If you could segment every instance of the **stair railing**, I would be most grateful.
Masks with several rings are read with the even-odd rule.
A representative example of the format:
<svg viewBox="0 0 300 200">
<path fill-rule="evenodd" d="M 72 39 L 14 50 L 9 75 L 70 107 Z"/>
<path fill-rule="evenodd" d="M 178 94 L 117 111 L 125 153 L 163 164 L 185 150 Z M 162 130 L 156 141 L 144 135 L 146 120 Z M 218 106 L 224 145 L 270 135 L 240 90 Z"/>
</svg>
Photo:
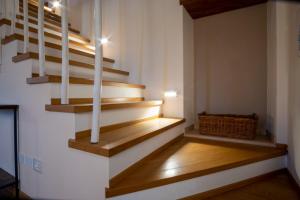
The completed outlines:
<svg viewBox="0 0 300 200">
<path fill-rule="evenodd" d="M 93 107 L 92 122 L 91 143 L 99 143 L 100 125 L 101 103 L 102 79 L 102 73 L 103 51 L 103 47 L 101 42 L 102 36 L 102 1 L 100 0 L 94 0 L 94 23 L 95 51 L 95 66 L 94 77 L 93 98 Z"/>
<path fill-rule="evenodd" d="M 28 52 L 29 48 L 29 30 L 28 13 L 28 0 L 23 0 L 23 19 L 24 27 L 23 31 L 24 39 L 23 44 L 24 42 L 23 48 L 23 52 L 24 54 Z"/>
<path fill-rule="evenodd" d="M 62 0 L 61 11 L 62 11 L 61 20 L 62 40 L 62 67 L 61 74 L 62 78 L 61 89 L 61 104 L 68 104 L 69 102 L 69 97 L 68 99 L 69 93 L 69 48 L 68 29 L 68 0 Z"/>
<path fill-rule="evenodd" d="M 39 0 L 38 9 L 38 37 L 39 55 L 39 75 L 40 77 L 45 76 L 45 48 L 44 31 L 44 0 Z"/>
</svg>

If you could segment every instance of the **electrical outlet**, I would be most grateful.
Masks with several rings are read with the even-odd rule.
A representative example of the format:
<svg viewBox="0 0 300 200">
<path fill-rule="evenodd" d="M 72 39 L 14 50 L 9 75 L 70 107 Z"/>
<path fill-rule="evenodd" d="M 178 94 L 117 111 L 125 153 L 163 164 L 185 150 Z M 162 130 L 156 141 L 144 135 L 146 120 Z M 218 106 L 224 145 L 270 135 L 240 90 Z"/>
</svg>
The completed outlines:
<svg viewBox="0 0 300 200">
<path fill-rule="evenodd" d="M 42 171 L 42 165 L 41 161 L 37 160 L 38 159 L 33 159 L 33 170 L 39 173 L 43 172 Z"/>
</svg>

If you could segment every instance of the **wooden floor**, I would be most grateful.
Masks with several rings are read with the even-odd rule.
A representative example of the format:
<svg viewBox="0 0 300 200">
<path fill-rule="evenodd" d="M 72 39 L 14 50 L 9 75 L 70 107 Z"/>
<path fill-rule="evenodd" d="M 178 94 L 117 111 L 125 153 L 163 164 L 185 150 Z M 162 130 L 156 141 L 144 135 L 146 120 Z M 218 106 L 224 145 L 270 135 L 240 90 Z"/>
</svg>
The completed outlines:
<svg viewBox="0 0 300 200">
<path fill-rule="evenodd" d="M 287 173 L 282 173 L 270 178 L 266 180 L 255 183 L 239 189 L 224 193 L 220 195 L 211 198 L 207 198 L 207 200 L 300 200 L 300 192 L 299 188 L 293 182 Z M 202 198 L 197 198 L 199 200 Z"/>
<path fill-rule="evenodd" d="M 0 199 L 15 199 L 15 186 L 13 185 L 8 187 L 4 189 L 1 189 L 0 191 Z M 14 177 L 13 177 L 9 174 L 0 168 L 0 188 L 3 185 L 5 185 L 14 181 Z M 28 200 L 30 199 L 29 197 L 22 193 L 20 193 L 20 199 Z"/>
<path fill-rule="evenodd" d="M 107 191 L 107 196 L 114 196 L 128 193 L 162 185 L 176 182 L 232 168 L 275 157 L 286 154 L 286 150 L 268 147 L 240 144 L 220 142 L 193 138 L 184 137 L 179 141 L 166 149 L 152 156 L 148 159 L 143 161 L 135 167 L 124 172 L 124 176 L 112 185 Z"/>
</svg>

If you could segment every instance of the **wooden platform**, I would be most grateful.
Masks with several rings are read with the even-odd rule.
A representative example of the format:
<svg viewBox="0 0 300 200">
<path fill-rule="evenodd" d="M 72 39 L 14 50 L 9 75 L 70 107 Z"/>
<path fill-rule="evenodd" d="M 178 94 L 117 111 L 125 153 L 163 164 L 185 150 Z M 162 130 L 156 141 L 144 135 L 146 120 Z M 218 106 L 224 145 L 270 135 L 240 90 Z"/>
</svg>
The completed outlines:
<svg viewBox="0 0 300 200">
<path fill-rule="evenodd" d="M 100 140 L 98 144 L 90 144 L 90 137 L 80 137 L 74 140 L 73 139 L 69 140 L 69 147 L 80 150 L 108 157 L 110 157 L 123 151 L 133 146 L 142 142 L 159 134 L 163 134 L 163 132 L 176 126 L 183 123 L 185 121 L 184 119 L 162 118 L 157 118 L 148 120 L 128 126 L 110 131 L 100 134 Z"/>
<path fill-rule="evenodd" d="M 252 163 L 280 156 L 285 155 L 287 150 L 268 147 L 222 142 L 213 141 L 184 137 L 179 141 L 160 152 L 152 155 L 146 159 L 128 169 L 110 181 L 110 188 L 108 188 L 106 193 L 107 197 L 111 197 L 134 192 L 159 186 L 177 182 L 233 168 Z"/>
</svg>

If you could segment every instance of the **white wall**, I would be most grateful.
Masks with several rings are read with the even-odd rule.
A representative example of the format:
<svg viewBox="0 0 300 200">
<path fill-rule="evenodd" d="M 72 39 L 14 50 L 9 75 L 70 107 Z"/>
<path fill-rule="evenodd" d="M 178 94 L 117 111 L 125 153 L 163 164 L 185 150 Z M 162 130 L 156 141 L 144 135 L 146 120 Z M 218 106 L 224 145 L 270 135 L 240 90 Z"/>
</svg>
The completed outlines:
<svg viewBox="0 0 300 200">
<path fill-rule="evenodd" d="M 104 54 L 116 59 L 115 67 L 127 70 L 130 72 L 129 82 L 145 84 L 146 88 L 145 95 L 146 99 L 162 99 L 165 90 L 174 89 L 178 91 L 178 97 L 173 99 L 165 99 L 164 110 L 165 116 L 176 117 L 183 117 L 183 93 L 184 95 L 183 85 L 183 9 L 176 0 L 150 0 L 152 1 L 144 0 L 104 0 L 104 16 L 103 29 L 104 35 L 111 37 L 111 43 L 104 48 Z"/>
<path fill-rule="evenodd" d="M 289 97 L 284 101 L 288 101 L 288 107 L 284 107 L 283 111 L 285 115 L 280 117 L 280 119 L 278 115 L 278 120 L 282 120 L 284 117 L 288 116 L 283 123 L 282 128 L 286 129 L 284 133 L 288 132 L 287 136 L 288 138 L 289 153 L 288 158 L 288 167 L 300 185 L 300 114 L 300 93 L 299 89 L 300 81 L 299 83 L 300 69 L 300 58 L 299 39 L 300 31 L 299 33 L 300 21 L 300 4 L 295 2 L 282 2 L 280 1 L 276 3 L 276 11 L 278 24 L 282 27 L 280 29 L 278 26 L 277 32 L 282 33 L 278 35 L 277 42 L 279 43 L 278 48 L 282 47 L 285 43 L 284 49 L 279 50 L 281 54 L 278 60 L 278 66 L 281 66 L 286 73 L 281 73 L 282 79 L 287 81 L 287 91 L 283 91 Z M 282 108 L 285 104 L 284 104 L 277 105 Z M 282 90 L 286 88 L 278 88 L 278 90 Z M 284 52 L 282 51 L 287 50 Z"/>
<path fill-rule="evenodd" d="M 287 1 L 270 1 L 268 4 L 268 22 L 269 26 L 268 35 L 268 80 L 269 78 L 268 85 L 269 108 L 268 113 L 270 120 L 269 126 L 274 130 L 276 142 L 288 144 L 289 153 L 288 156 L 288 168 L 300 185 L 300 172 L 300 103 L 299 80 L 300 72 L 299 68 L 300 62 L 298 41 L 299 37 L 300 17 L 300 4 L 295 2 Z"/>
<path fill-rule="evenodd" d="M 228 113 L 245 114 L 258 113 L 260 120 L 260 127 L 263 128 L 265 123 L 267 107 L 267 60 L 266 51 L 267 37 L 266 18 L 267 20 L 266 3 L 254 6 L 202 18 L 195 21 L 195 40 L 196 78 L 197 112 L 206 111 L 210 113 Z"/>
<path fill-rule="evenodd" d="M 194 21 L 185 9 L 184 8 L 183 15 L 183 35 L 184 39 L 183 43 L 184 47 L 183 49 L 184 61 L 184 116 L 186 120 L 186 127 L 188 127 L 194 124 L 196 116 L 195 115 L 195 76 L 194 69 L 195 71 L 194 44 Z"/>
</svg>

